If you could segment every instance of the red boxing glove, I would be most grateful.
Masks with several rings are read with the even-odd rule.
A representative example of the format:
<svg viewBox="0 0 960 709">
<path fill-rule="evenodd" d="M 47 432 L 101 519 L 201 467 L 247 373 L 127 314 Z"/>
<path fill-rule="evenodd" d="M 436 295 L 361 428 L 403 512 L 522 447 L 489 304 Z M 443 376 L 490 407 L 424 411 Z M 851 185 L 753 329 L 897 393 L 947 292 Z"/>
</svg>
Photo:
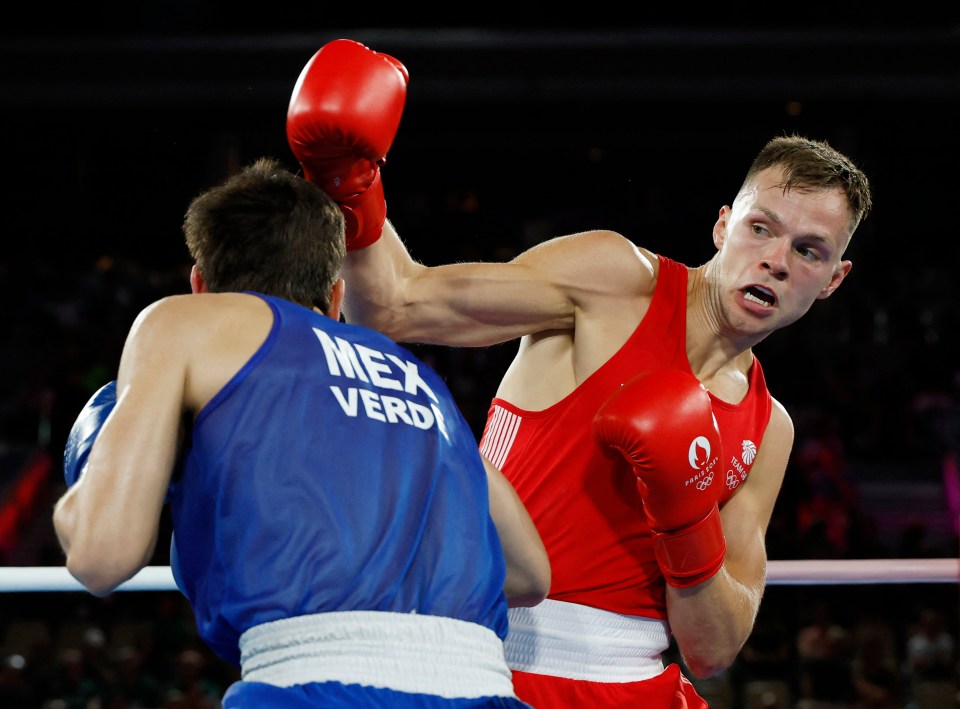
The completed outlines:
<svg viewBox="0 0 960 709">
<path fill-rule="evenodd" d="M 656 556 L 667 583 L 678 588 L 689 587 L 711 578 L 722 566 L 726 548 L 718 507 L 721 484 L 717 478 L 722 457 L 721 441 L 708 392 L 694 376 L 678 370 L 659 370 L 638 375 L 625 384 L 601 406 L 593 421 L 594 437 L 604 451 L 621 455 L 632 464 L 654 538 Z"/>
<path fill-rule="evenodd" d="M 386 206 L 379 174 L 397 131 L 404 107 L 409 76 L 405 67 L 394 58 L 371 50 L 362 44 L 351 40 L 339 39 L 330 42 L 317 51 L 303 69 L 295 85 L 288 109 L 286 129 L 290 148 L 303 169 L 304 177 L 324 189 L 340 206 L 346 221 L 347 250 L 367 247 L 379 238 L 386 216 Z"/>
</svg>

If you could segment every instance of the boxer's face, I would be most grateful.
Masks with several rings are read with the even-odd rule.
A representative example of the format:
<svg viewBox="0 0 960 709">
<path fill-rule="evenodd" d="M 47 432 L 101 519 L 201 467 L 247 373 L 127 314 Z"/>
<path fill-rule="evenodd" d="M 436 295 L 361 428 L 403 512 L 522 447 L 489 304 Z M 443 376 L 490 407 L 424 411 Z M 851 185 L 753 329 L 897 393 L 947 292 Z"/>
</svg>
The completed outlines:
<svg viewBox="0 0 960 709">
<path fill-rule="evenodd" d="M 742 189 L 731 207 L 724 205 L 714 229 L 714 241 L 719 251 L 715 260 L 719 275 L 720 301 L 727 324 L 743 334 L 765 334 L 794 322 L 804 314 L 816 300 L 828 297 L 840 284 L 853 264 L 840 259 L 851 235 L 849 208 L 844 194 L 838 189 L 811 191 L 792 190 L 784 194 L 779 169 L 769 169 L 760 173 Z"/>
</svg>

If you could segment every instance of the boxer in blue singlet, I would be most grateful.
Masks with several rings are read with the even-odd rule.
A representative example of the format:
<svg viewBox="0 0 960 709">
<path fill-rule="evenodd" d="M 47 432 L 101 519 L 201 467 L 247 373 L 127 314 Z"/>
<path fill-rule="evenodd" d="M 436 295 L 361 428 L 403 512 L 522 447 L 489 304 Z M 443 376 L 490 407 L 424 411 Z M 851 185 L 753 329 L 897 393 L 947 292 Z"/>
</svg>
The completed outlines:
<svg viewBox="0 0 960 709">
<path fill-rule="evenodd" d="M 161 506 L 169 501 L 174 530 L 170 558 L 176 581 L 193 608 L 199 634 L 222 658 L 239 666 L 242 678 L 225 693 L 223 707 L 526 707 L 515 695 L 501 645 L 507 630 L 507 605 L 534 605 L 546 595 L 550 570 L 541 541 L 511 486 L 480 457 L 475 438 L 440 377 L 409 351 L 374 331 L 338 321 L 345 284 L 338 276 L 344 253 L 344 219 L 336 204 L 321 190 L 265 158 L 192 202 L 183 227 L 195 264 L 190 278 L 193 294 L 165 297 L 141 312 L 125 344 L 117 381 L 103 387 L 80 415 L 67 444 L 64 470 L 70 488 L 55 507 L 54 522 L 71 573 L 95 595 L 106 595 L 147 565 L 155 549 Z M 193 418 L 181 431 L 183 413 Z"/>
</svg>

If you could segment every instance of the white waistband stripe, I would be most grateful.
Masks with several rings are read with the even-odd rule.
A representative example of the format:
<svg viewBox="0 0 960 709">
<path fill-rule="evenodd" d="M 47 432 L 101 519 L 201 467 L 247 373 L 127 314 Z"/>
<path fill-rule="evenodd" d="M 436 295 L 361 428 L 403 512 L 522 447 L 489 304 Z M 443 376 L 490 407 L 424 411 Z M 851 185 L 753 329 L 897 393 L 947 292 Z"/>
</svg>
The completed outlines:
<svg viewBox="0 0 960 709">
<path fill-rule="evenodd" d="M 669 646 L 669 632 L 667 623 L 659 620 L 613 613 L 582 605 L 547 599 L 534 607 L 509 609 L 510 629 L 505 644 L 507 663 L 512 670 L 599 682 L 626 682 L 639 681 L 659 675 L 665 669 L 660 654 Z"/>
<path fill-rule="evenodd" d="M 352 611 L 310 615 L 276 621 L 251 628 L 240 637 L 242 680 L 261 682 L 283 687 L 314 682 L 334 681 L 451 698 L 469 698 L 489 696 L 515 697 L 511 675 L 505 661 L 502 642 L 492 630 L 477 624 L 439 616 L 367 611 Z"/>
</svg>

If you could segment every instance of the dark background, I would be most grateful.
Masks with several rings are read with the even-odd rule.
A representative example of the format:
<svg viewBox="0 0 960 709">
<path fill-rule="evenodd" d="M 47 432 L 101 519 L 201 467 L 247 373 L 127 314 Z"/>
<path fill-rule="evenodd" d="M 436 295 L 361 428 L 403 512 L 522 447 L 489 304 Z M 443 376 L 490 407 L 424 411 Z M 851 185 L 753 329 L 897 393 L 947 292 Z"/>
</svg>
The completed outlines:
<svg viewBox="0 0 960 709">
<path fill-rule="evenodd" d="M 329 39 L 348 37 L 402 60 L 412 75 L 405 113 L 383 174 L 390 215 L 415 257 L 427 263 L 506 258 L 545 238 L 590 228 L 615 228 L 638 244 L 693 265 L 712 256 L 711 229 L 720 206 L 731 202 L 754 154 L 774 135 L 795 132 L 826 140 L 852 157 L 873 180 L 875 208 L 848 250 L 855 269 L 837 294 L 756 348 L 772 391 L 794 415 L 798 440 L 767 540 L 771 559 L 956 556 L 957 483 L 949 468 L 960 441 L 957 272 L 960 133 L 960 21 L 944 12 L 916 21 L 921 9 L 791 6 L 790 17 L 770 16 L 771 7 L 732 2 L 697 12 L 633 9 L 630 22 L 605 5 L 577 8 L 579 16 L 507 22 L 491 8 L 436 14 L 274 2 L 257 6 L 185 1 L 83 4 L 59 9 L 37 2 L 0 23 L 0 137 L 3 158 L 0 290 L 0 564 L 61 565 L 50 523 L 50 507 L 62 490 L 60 460 L 68 427 L 90 394 L 115 375 L 123 339 L 138 310 L 160 296 L 187 291 L 188 258 L 179 230 L 188 200 L 260 155 L 274 155 L 296 170 L 283 133 L 287 101 L 302 66 Z M 922 607 L 939 607 L 956 637 L 956 590 L 949 586 L 891 587 L 836 595 L 826 589 L 774 589 L 765 604 L 795 632 L 811 618 L 805 609 L 827 599 L 839 622 L 853 628 L 861 611 L 900 617 L 890 625 L 901 650 Z M 123 610 L 183 630 L 166 651 L 167 664 L 185 645 L 200 652 L 185 607 L 175 625 L 163 619 L 175 594 L 118 595 L 96 603 L 85 595 L 8 594 L 0 620 L 9 653 L 16 621 L 38 615 L 51 630 L 86 622 L 119 637 L 116 615 Z M 490 399 L 516 344 L 478 349 L 412 347 L 441 372 L 479 436 Z M 24 497 L 29 472 L 40 470 L 46 477 Z M 787 669 L 792 684 L 800 692 L 802 671 Z M 59 673 L 63 664 L 42 660 L 35 665 Z M 57 684 L 30 673 L 37 688 Z M 155 563 L 167 563 L 163 541 Z"/>
<path fill-rule="evenodd" d="M 911 462 L 930 442 L 916 431 L 911 409 L 918 392 L 951 390 L 957 361 L 957 298 L 952 273 L 958 257 L 956 164 L 960 149 L 960 23 L 945 17 L 915 23 L 892 11 L 796 19 L 711 19 L 700 24 L 664 13 L 633 24 L 555 20 L 514 26 L 377 17 L 370 25 L 346 21 L 347 12 L 286 12 L 283 2 L 250 14 L 215 3 L 153 2 L 130 7 L 107 3 L 40 17 L 40 7 L 0 30 L 0 108 L 5 172 L 3 278 L 13 337 L 5 357 L 4 399 L 16 402 L 25 383 L 83 363 L 58 361 L 79 343 L 50 349 L 54 337 L 44 317 L 83 331 L 76 336 L 114 348 L 142 301 L 163 289 L 187 289 L 180 221 L 189 199 L 243 164 L 268 153 L 296 167 L 285 141 L 284 119 L 291 88 L 305 62 L 327 40 L 347 36 L 401 59 L 412 74 L 406 109 L 384 176 L 391 217 L 416 257 L 426 262 L 505 258 L 549 236 L 595 227 L 618 229 L 637 243 L 691 264 L 710 258 L 710 229 L 720 207 L 732 200 L 753 154 L 774 134 L 797 132 L 828 141 L 854 158 L 873 180 L 876 207 L 848 251 L 855 269 L 837 296 L 815 306 L 806 319 L 757 347 L 775 395 L 800 413 L 811 407 L 836 417 L 852 456 L 869 463 Z M 106 302 L 80 305 L 75 278 L 117 280 L 123 313 Z M 35 425 L 11 404 L 5 423 L 29 438 Z M 488 390 L 464 404 L 470 417 L 484 416 Z M 72 421 L 76 397 L 60 413 Z"/>
</svg>

